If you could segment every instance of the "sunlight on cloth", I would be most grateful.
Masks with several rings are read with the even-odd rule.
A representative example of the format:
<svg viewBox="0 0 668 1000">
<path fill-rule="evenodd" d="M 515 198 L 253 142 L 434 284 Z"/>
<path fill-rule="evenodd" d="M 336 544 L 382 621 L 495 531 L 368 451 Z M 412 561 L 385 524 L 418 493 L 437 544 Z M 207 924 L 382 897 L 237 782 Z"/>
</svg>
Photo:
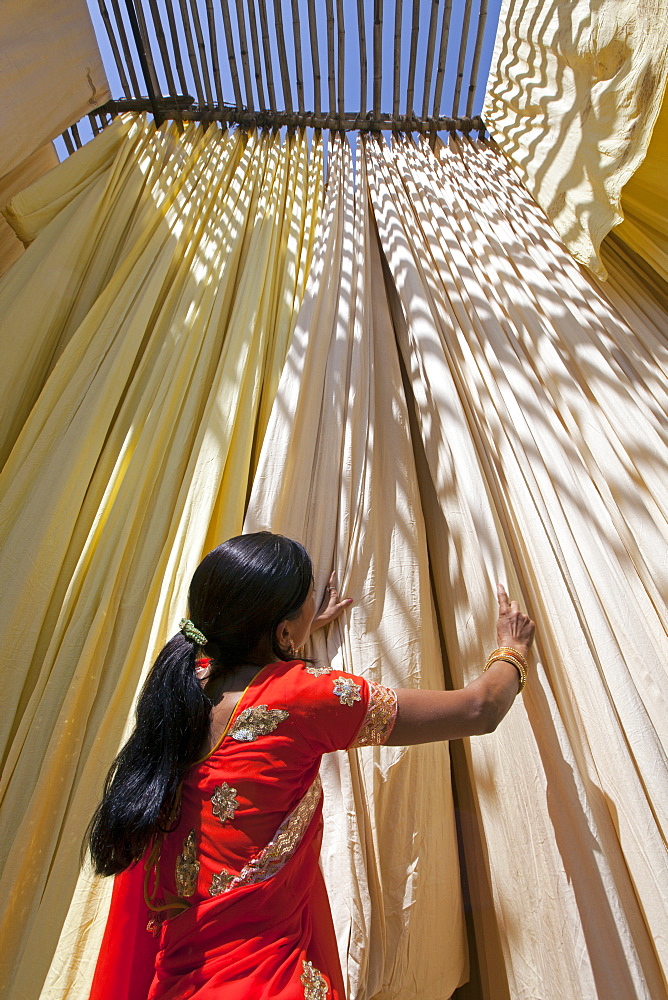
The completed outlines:
<svg viewBox="0 0 668 1000">
<path fill-rule="evenodd" d="M 653 1000 L 664 995 L 668 965 L 666 896 L 666 772 L 668 688 L 665 621 L 667 510 L 665 342 L 655 358 L 571 259 L 543 215 L 493 146 L 464 141 L 449 148 L 399 143 L 392 150 L 371 141 L 366 146 L 369 181 L 381 243 L 389 264 L 395 326 L 414 393 L 414 427 L 425 450 L 418 467 L 440 618 L 455 686 L 475 677 L 494 628 L 493 585 L 500 578 L 539 621 L 536 675 L 497 734 L 472 741 L 455 763 L 458 793 L 471 810 L 463 822 L 483 997 L 538 996 L 546 999 L 620 997 Z"/>
<path fill-rule="evenodd" d="M 19 414 L 3 426 L 7 459 L 0 481 L 1 573 L 12 582 L 0 618 L 3 670 L 1 851 L 3 863 L 2 996 L 86 998 L 111 888 L 78 876 L 81 838 L 100 794 L 102 776 L 116 753 L 146 669 L 185 611 L 188 581 L 203 552 L 219 539 L 240 532 L 259 423 L 270 408 L 305 281 L 321 207 L 322 149 L 316 140 L 309 151 L 306 138 L 220 132 L 217 128 L 163 126 L 158 133 L 142 118 L 120 118 L 103 134 L 13 202 L 9 216 L 32 244 L 0 284 L 0 301 L 7 320 L 3 332 L 19 356 L 3 368 L 4 389 Z"/>
<path fill-rule="evenodd" d="M 398 355 L 384 288 L 380 256 L 369 208 L 363 161 L 358 160 L 356 193 L 348 144 L 337 139 L 333 144 L 321 239 L 314 257 L 313 270 L 268 427 L 245 523 L 245 531 L 270 528 L 301 540 L 314 557 L 317 593 L 322 594 L 332 568 L 337 570 L 342 592 L 355 601 L 343 624 L 335 623 L 326 639 L 317 634 L 308 653 L 319 661 L 394 687 L 443 688 L 443 670 L 430 584 L 426 539 Z M 466 973 L 466 952 L 448 750 L 446 743 L 407 748 L 378 747 L 326 756 L 321 768 L 325 797 L 325 830 L 322 854 L 349 1000 L 448 999 Z"/>
<path fill-rule="evenodd" d="M 576 258 L 602 278 L 606 272 L 598 253 L 602 239 L 622 220 L 621 191 L 644 159 L 668 82 L 668 1 L 664 0 L 606 2 L 593 5 L 587 0 L 570 3 L 544 4 L 536 0 L 505 0 L 501 12 L 483 112 L 484 119 L 503 151 L 516 163 L 520 176 Z M 660 168 L 665 176 L 665 159 Z"/>
</svg>

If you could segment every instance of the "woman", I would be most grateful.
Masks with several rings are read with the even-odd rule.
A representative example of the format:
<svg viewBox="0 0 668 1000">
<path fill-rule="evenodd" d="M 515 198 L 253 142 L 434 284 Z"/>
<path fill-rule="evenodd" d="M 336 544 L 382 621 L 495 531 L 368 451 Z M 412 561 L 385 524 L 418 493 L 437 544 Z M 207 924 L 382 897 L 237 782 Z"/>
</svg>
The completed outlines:
<svg viewBox="0 0 668 1000">
<path fill-rule="evenodd" d="M 345 1000 L 329 905 L 318 863 L 322 826 L 319 763 L 324 752 L 374 744 L 407 745 L 491 732 L 507 712 L 526 678 L 525 655 L 533 640 L 534 625 L 499 585 L 498 649 L 491 654 L 480 678 L 458 691 L 394 690 L 298 657 L 298 652 L 313 630 L 334 620 L 351 601 L 340 600 L 333 579 L 317 617 L 311 561 L 300 543 L 267 532 L 234 537 L 207 555 L 195 572 L 189 592 L 190 615 L 157 658 L 138 703 L 136 728 L 112 767 L 88 837 L 96 873 L 118 876 L 90 1000 Z"/>
</svg>

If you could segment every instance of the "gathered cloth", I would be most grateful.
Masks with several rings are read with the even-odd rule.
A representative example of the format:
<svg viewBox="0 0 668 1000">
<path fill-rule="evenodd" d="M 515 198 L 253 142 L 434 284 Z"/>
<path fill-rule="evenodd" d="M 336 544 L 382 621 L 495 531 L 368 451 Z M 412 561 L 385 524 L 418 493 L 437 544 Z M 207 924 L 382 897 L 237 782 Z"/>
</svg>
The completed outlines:
<svg viewBox="0 0 668 1000">
<path fill-rule="evenodd" d="M 295 661 L 263 667 L 243 693 L 217 746 L 186 773 L 169 830 L 154 844 L 141 863 L 118 876 L 90 1000 L 212 1000 L 223 995 L 228 1000 L 344 1000 L 345 995 L 329 903 L 318 861 L 322 836 L 322 787 L 318 772 L 323 753 L 381 743 L 390 735 L 396 715 L 396 695 L 393 690 L 339 670 Z"/>
</svg>

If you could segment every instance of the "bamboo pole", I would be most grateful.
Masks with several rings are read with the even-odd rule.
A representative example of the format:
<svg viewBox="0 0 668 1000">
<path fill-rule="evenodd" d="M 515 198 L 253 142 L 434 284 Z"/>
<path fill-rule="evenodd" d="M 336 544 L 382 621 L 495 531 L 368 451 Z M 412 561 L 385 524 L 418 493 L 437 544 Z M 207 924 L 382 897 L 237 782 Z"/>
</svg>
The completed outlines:
<svg viewBox="0 0 668 1000">
<path fill-rule="evenodd" d="M 298 0 L 292 0 L 292 19 L 296 75 L 296 82 L 299 112 L 303 114 L 305 112 L 303 78 L 302 53 L 299 9 Z"/>
<path fill-rule="evenodd" d="M 92 112 L 87 115 L 89 120 L 94 137 L 98 135 L 100 130 L 97 123 L 95 118 L 95 114 Z"/>
<path fill-rule="evenodd" d="M 395 117 L 399 115 L 400 95 L 401 55 L 401 38 L 403 6 L 403 0 L 395 0 L 394 46 L 393 88 L 393 114 Z"/>
<path fill-rule="evenodd" d="M 315 5 L 315 0 L 308 0 L 309 31 L 312 61 L 313 82 L 314 92 L 314 111 L 318 117 L 321 113 L 321 78 L 316 14 Z"/>
<path fill-rule="evenodd" d="M 68 130 L 66 129 L 61 135 L 65 144 L 68 154 L 71 155 L 75 152 L 75 148 Z"/>
<path fill-rule="evenodd" d="M 166 39 L 161 19 L 156 0 L 149 0 L 149 7 L 164 70 L 168 89 L 170 95 L 176 96 L 177 91 L 172 71 Z"/>
<path fill-rule="evenodd" d="M 119 4 L 119 0 L 110 0 L 116 23 L 116 29 L 121 45 L 130 80 L 131 88 L 136 96 L 140 96 L 141 93 L 137 76 L 135 72 L 134 61 L 130 48 Z"/>
<path fill-rule="evenodd" d="M 265 70 L 267 77 L 267 85 L 269 100 L 269 104 L 271 111 L 276 111 L 276 103 L 273 76 L 273 65 L 269 38 L 266 0 L 259 0 L 260 6 L 260 16 L 262 35 Z"/>
<path fill-rule="evenodd" d="M 148 96 L 150 102 L 156 128 L 158 128 L 164 120 L 159 110 L 157 103 L 156 96 L 149 67 L 150 57 L 144 46 L 133 0 L 126 0 L 126 7 L 146 87 Z"/>
<path fill-rule="evenodd" d="M 395 116 L 387 114 L 361 119 L 358 113 L 316 115 L 308 112 L 302 115 L 296 112 L 248 111 L 227 106 L 212 112 L 188 109 L 180 111 L 184 119 L 197 121 L 203 118 L 249 127 L 265 128 L 309 128 L 371 132 L 389 131 L 427 133 L 435 131 L 460 131 L 467 134 L 473 131 L 484 132 L 485 126 L 481 116 L 442 117 L 425 120 L 416 116 Z M 145 98 L 108 101 L 100 110 L 101 112 L 114 115 L 127 111 L 150 110 L 150 101 Z M 164 117 L 171 117 L 171 111 L 176 113 L 179 109 L 171 98 L 159 98 L 158 102 Z M 192 103 L 193 99 L 184 97 L 178 99 L 181 106 L 188 100 Z"/>
<path fill-rule="evenodd" d="M 189 86 L 186 77 L 181 54 L 180 41 L 177 29 L 174 9 L 172 0 L 166 0 L 166 9 L 175 64 L 181 88 L 184 94 L 188 92 Z"/>
<path fill-rule="evenodd" d="M 154 93 L 159 94 L 162 88 L 158 79 L 152 52 L 151 45 L 146 23 L 143 6 L 141 0 L 137 0 L 134 7 L 139 25 L 140 35 L 143 44 Z"/>
<path fill-rule="evenodd" d="M 426 119 L 428 115 L 429 91 L 430 93 L 433 68 L 436 36 L 438 21 L 439 0 L 432 0 L 425 67 L 425 71 L 423 91 L 422 113 L 422 117 Z"/>
<path fill-rule="evenodd" d="M 415 77 L 420 15 L 420 0 L 413 0 L 411 38 L 407 90 L 406 115 L 411 117 L 413 113 Z"/>
<path fill-rule="evenodd" d="M 205 98 L 196 57 L 194 42 L 187 10 L 186 0 L 179 0 L 182 24 L 186 43 L 186 49 L 190 64 L 191 71 L 193 78 L 199 105 L 205 105 Z"/>
<path fill-rule="evenodd" d="M 472 0 L 466 0 L 460 44 L 458 63 L 453 102 L 453 116 L 457 114 L 459 107 L 468 39 L 472 5 Z"/>
<path fill-rule="evenodd" d="M 437 73 L 434 94 L 434 99 L 432 109 L 432 117 L 438 117 L 440 112 L 445 71 L 446 65 L 450 23 L 451 18 L 452 4 L 451 0 L 446 0 L 444 7 L 442 20 Z"/>
<path fill-rule="evenodd" d="M 236 0 L 237 23 L 237 27 L 240 49 L 246 95 L 246 105 L 249 110 L 253 110 L 254 105 L 248 47 L 243 0 Z"/>
<path fill-rule="evenodd" d="M 235 54 L 228 0 L 220 0 L 228 58 L 231 73 L 236 105 L 238 109 L 242 108 L 243 104 Z"/>
<path fill-rule="evenodd" d="M 217 32 L 214 13 L 213 0 L 206 0 L 207 21 L 211 50 L 211 58 L 216 96 L 216 104 L 221 107 L 224 101 L 220 71 L 218 48 Z"/>
<path fill-rule="evenodd" d="M 334 15 L 333 0 L 326 0 L 327 34 L 328 77 L 329 111 L 330 116 L 335 113 L 336 103 L 335 73 L 334 50 Z"/>
<path fill-rule="evenodd" d="M 345 113 L 345 34 L 344 11 L 344 0 L 337 0 L 337 27 L 338 31 L 337 40 L 337 48 L 338 66 L 337 70 L 338 78 L 338 114 L 342 117 Z"/>
<path fill-rule="evenodd" d="M 104 0 L 98 0 L 98 4 L 100 12 L 106 31 L 120 80 L 122 88 L 126 98 L 131 98 L 131 91 L 116 38 L 112 27 L 109 13 Z"/>
<path fill-rule="evenodd" d="M 80 149 L 82 147 L 82 143 L 80 135 L 77 124 L 75 123 L 70 126 L 70 130 L 74 140 L 77 149 Z"/>
<path fill-rule="evenodd" d="M 253 58 L 253 66 L 259 105 L 261 109 L 265 109 L 266 105 L 262 67 L 259 44 L 259 36 L 257 22 L 257 15 L 254 0 L 248 0 L 248 12 Z"/>
<path fill-rule="evenodd" d="M 466 110 L 466 115 L 471 115 L 475 98 L 478 74 L 480 62 L 486 22 L 488 5 L 487 0 L 480 0 L 480 7 L 479 11 L 477 32 L 471 71 Z"/>
<path fill-rule="evenodd" d="M 292 112 L 292 96 L 291 91 L 284 32 L 281 0 L 273 0 L 273 5 L 276 24 L 276 31 L 283 96 L 286 111 Z"/>
<path fill-rule="evenodd" d="M 380 114 L 380 110 L 382 89 L 382 36 L 383 14 L 383 0 L 374 0 L 374 23 L 373 46 L 374 75 L 373 96 L 373 112 L 374 118 L 378 118 Z"/>
<path fill-rule="evenodd" d="M 196 0 L 190 0 L 190 4 L 191 12 L 197 45 L 199 52 L 201 72 L 205 90 L 207 106 L 212 107 L 214 104 L 213 93 L 207 55 L 207 51 L 204 40 L 198 6 Z"/>
<path fill-rule="evenodd" d="M 358 0 L 357 6 L 358 22 L 359 51 L 360 57 L 360 116 L 366 115 L 368 105 L 367 94 L 367 59 L 366 36 L 365 11 L 364 0 Z"/>
</svg>

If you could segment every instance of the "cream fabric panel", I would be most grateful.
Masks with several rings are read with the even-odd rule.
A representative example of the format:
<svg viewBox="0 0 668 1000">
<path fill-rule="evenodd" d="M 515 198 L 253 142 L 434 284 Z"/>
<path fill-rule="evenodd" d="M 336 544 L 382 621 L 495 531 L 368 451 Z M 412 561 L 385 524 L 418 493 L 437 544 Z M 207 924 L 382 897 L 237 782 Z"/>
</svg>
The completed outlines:
<svg viewBox="0 0 668 1000">
<path fill-rule="evenodd" d="M 574 256 L 603 278 L 606 271 L 598 255 L 601 239 L 623 219 L 620 203 L 622 189 L 644 159 L 668 81 L 668 0 L 607 0 L 593 5 L 589 0 L 545 4 L 539 0 L 505 0 L 502 8 L 482 116 L 503 150 L 516 163 L 521 177 Z"/>
<path fill-rule="evenodd" d="M 271 416 L 245 523 L 245 530 L 272 529 L 302 540 L 314 557 L 317 593 L 322 593 L 332 567 L 337 569 L 343 592 L 355 598 L 354 606 L 326 637 L 318 634 L 308 652 L 319 660 L 393 686 L 443 688 L 443 672 L 431 593 L 425 535 L 399 363 L 384 289 L 380 258 L 369 213 L 363 161 L 358 163 L 358 194 L 354 195 L 351 156 L 347 143 L 333 140 L 321 242 Z M 425 1000 L 447 1000 L 466 972 L 466 952 L 447 744 L 410 748 L 373 748 L 326 756 L 321 770 L 325 789 L 325 835 L 321 860 L 330 894 L 349 1000 Z"/>
<path fill-rule="evenodd" d="M 88 254 L 76 275 L 69 303 L 57 301 L 48 315 L 53 356 L 40 372 L 44 382 L 0 477 L 3 579 L 13 581 L 0 609 L 4 701 L 0 832 L 2 859 L 2 997 L 85 1000 L 103 927 L 109 888 L 77 878 L 81 838 L 100 792 L 102 776 L 119 746 L 137 689 L 146 669 L 184 611 L 189 578 L 207 546 L 241 529 L 258 418 L 276 381 L 293 319 L 281 297 L 298 302 L 320 209 L 321 146 L 316 142 L 309 157 L 304 137 L 225 135 L 215 128 L 188 127 L 182 136 L 166 125 L 158 134 L 142 118 L 121 123 L 116 134 L 92 141 L 98 152 L 73 158 L 54 172 L 52 216 L 16 268 L 33 268 L 32 282 L 23 271 L 14 307 L 27 318 L 23 330 L 27 352 L 42 339 L 40 312 L 32 307 L 51 286 L 50 266 L 58 270 L 62 244 L 49 233 L 66 231 Z M 35 192 L 24 195 L 35 212 L 49 215 L 47 190 L 40 210 Z"/>
<path fill-rule="evenodd" d="M 668 691 L 666 633 L 667 386 L 665 340 L 653 356 L 571 259 L 537 207 L 492 147 L 468 144 L 433 155 L 425 145 L 398 144 L 393 151 L 369 142 L 367 153 L 371 192 L 381 241 L 398 293 L 394 320 L 410 377 L 431 487 L 422 482 L 439 611 L 453 678 L 458 685 L 476 676 L 494 635 L 494 582 L 505 581 L 539 623 L 535 674 L 498 731 L 465 747 L 473 815 L 470 820 L 480 845 L 467 841 L 468 865 L 474 862 L 473 897 L 483 996 L 552 1000 L 620 997 L 665 1000 L 668 960 L 666 876 Z"/>
<path fill-rule="evenodd" d="M 4 0 L 0 6 L 0 92 L 2 99 L 0 142 L 0 178 L 23 162 L 36 150 L 63 132 L 65 128 L 110 99 L 111 95 L 85 0 Z"/>
</svg>

